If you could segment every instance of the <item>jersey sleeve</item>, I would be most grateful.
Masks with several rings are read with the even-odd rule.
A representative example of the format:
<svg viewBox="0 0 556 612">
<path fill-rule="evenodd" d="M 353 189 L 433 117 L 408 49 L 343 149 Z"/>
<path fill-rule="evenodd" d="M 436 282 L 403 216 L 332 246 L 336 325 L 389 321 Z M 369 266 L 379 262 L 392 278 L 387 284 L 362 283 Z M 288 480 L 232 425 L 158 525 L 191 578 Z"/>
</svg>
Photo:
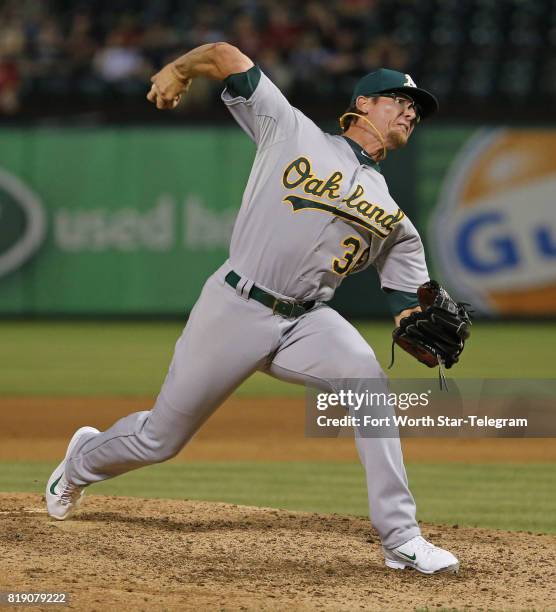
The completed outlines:
<svg viewBox="0 0 556 612">
<path fill-rule="evenodd" d="M 254 66 L 247 71 L 231 75 L 225 80 L 226 87 L 221 96 L 223 101 L 239 125 L 256 144 L 260 148 L 285 140 L 294 132 L 296 123 L 296 113 L 283 94 L 261 70 L 258 66 Z"/>
<path fill-rule="evenodd" d="M 389 307 L 392 315 L 396 316 L 405 310 L 415 308 L 419 306 L 419 302 L 417 293 L 385 288 L 384 291 L 385 291 Z"/>
<path fill-rule="evenodd" d="M 392 236 L 393 244 L 383 252 L 375 262 L 375 266 L 379 275 L 381 286 L 383 290 L 389 289 L 416 294 L 418 287 L 429 280 L 429 276 L 426 263 L 424 249 L 421 239 L 415 227 L 406 217 L 403 222 L 396 230 L 397 236 Z"/>
</svg>

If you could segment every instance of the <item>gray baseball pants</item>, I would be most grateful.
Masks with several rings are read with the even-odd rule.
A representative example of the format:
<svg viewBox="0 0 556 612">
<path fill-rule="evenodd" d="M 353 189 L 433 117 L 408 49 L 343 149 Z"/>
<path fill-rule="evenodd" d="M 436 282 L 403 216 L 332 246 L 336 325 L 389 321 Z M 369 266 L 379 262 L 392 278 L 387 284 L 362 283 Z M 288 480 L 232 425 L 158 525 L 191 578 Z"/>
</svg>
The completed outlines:
<svg viewBox="0 0 556 612">
<path fill-rule="evenodd" d="M 204 422 L 239 385 L 255 371 L 260 370 L 285 381 L 322 387 L 338 379 L 386 379 L 371 348 L 354 327 L 328 306 L 321 304 L 297 319 L 287 319 L 272 313 L 271 309 L 246 297 L 253 283 L 241 279 L 235 290 L 223 280 L 231 267 L 227 262 L 208 279 L 177 344 L 167 375 L 153 409 L 128 415 L 100 434 L 87 437 L 75 448 L 66 465 L 66 476 L 71 483 L 81 486 L 104 480 L 143 466 L 168 460 L 179 452 Z M 415 516 L 415 504 L 408 487 L 399 438 L 362 437 L 356 434 L 357 449 L 366 473 L 371 520 L 386 548 L 397 547 L 420 533 Z"/>
</svg>

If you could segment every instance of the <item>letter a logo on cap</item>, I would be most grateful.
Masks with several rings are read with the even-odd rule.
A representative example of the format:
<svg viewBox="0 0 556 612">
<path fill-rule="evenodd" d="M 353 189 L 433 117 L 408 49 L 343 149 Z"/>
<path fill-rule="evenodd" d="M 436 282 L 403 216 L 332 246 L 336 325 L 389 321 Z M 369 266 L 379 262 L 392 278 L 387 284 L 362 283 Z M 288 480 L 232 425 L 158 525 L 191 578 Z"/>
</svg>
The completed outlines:
<svg viewBox="0 0 556 612">
<path fill-rule="evenodd" d="M 413 80 L 409 74 L 405 74 L 405 79 L 404 86 L 415 87 L 417 87 L 415 82 Z"/>
</svg>

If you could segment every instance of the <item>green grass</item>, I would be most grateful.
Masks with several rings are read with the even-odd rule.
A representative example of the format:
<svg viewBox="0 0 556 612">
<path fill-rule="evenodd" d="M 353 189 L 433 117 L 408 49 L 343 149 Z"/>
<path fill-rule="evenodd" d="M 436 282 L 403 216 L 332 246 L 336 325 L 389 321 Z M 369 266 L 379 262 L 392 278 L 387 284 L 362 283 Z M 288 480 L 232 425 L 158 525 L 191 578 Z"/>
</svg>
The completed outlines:
<svg viewBox="0 0 556 612">
<path fill-rule="evenodd" d="M 364 474 L 360 465 L 348 463 L 320 463 L 288 462 L 248 463 L 244 462 L 196 463 L 168 463 L 139 470 L 93 486 L 90 493 L 111 495 L 204 500 L 317 512 L 367 515 L 367 506 Z M 454 464 L 409 464 L 408 469 L 409 480 L 418 505 L 420 519 L 426 522 L 477 526 L 513 530 L 556 533 L 556 489 L 555 466 L 551 464 L 502 464 L 476 465 Z M 0 463 L 0 491 L 43 492 L 43 486 L 55 464 L 27 463 Z"/>
<path fill-rule="evenodd" d="M 173 322 L 154 323 L 88 322 L 34 322 L 0 321 L 0 394 L 59 395 L 156 395 L 165 375 L 181 325 Z M 473 334 L 460 363 L 450 372 L 451 376 L 471 378 L 555 378 L 553 351 L 556 344 L 556 323 L 533 324 L 515 323 L 500 324 L 476 323 Z M 238 395 L 298 395 L 303 393 L 303 388 L 283 383 L 258 372 L 239 388 Z M 385 368 L 389 362 L 392 325 L 387 322 L 358 324 L 358 328 L 373 348 Z M 436 372 L 422 366 L 401 350 L 397 350 L 396 365 L 388 372 L 392 377 L 435 378 Z"/>
<path fill-rule="evenodd" d="M 0 321 L 0 394 L 59 395 L 156 395 L 165 374 L 181 325 L 177 323 L 55 322 L 28 322 Z M 311 511 L 367 515 L 367 505 L 363 471 L 359 465 L 342 463 L 169 463 L 140 470 L 95 486 L 93 493 L 183 499 L 199 499 Z M 418 503 L 420 519 L 429 522 L 556 533 L 556 482 L 554 464 L 463 465 L 414 464 L 407 466 L 411 485 Z M 461 363 L 449 374 L 467 378 L 555 378 L 553 348 L 556 344 L 556 324 L 499 324 L 477 323 Z M 44 483 L 55 464 L 43 463 L 0 463 L 0 491 L 42 492 Z M 238 395 L 282 395 L 303 394 L 303 388 L 282 383 L 262 374 L 256 374 L 238 390 Z M 386 322 L 358 324 L 361 332 L 373 348 L 384 367 L 389 363 L 392 325 Z M 395 367 L 389 372 L 393 377 L 436 378 L 436 371 L 428 370 L 398 349 Z"/>
</svg>

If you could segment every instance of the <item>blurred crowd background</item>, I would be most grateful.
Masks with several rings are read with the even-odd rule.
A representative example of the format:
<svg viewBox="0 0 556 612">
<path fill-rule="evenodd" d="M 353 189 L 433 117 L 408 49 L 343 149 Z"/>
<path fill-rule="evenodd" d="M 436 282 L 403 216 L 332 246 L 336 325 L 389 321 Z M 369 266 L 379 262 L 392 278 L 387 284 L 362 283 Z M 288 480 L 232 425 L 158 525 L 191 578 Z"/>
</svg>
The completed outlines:
<svg viewBox="0 0 556 612">
<path fill-rule="evenodd" d="M 339 112 L 345 106 L 355 81 L 364 73 L 385 65 L 411 74 L 419 84 L 434 91 L 442 102 L 442 117 L 537 121 L 551 119 L 551 108 L 556 99 L 556 0 L 332 0 L 326 1 L 258 0 L 0 0 L 0 115 L 3 121 L 85 116 L 92 113 L 100 121 L 142 120 L 152 111 L 143 99 L 149 77 L 166 62 L 196 45 L 224 40 L 232 42 L 256 61 L 292 101 L 317 117 L 330 114 L 331 105 Z M 192 90 L 182 117 L 215 119 L 224 114 L 218 101 L 219 85 L 199 81 Z"/>
</svg>

